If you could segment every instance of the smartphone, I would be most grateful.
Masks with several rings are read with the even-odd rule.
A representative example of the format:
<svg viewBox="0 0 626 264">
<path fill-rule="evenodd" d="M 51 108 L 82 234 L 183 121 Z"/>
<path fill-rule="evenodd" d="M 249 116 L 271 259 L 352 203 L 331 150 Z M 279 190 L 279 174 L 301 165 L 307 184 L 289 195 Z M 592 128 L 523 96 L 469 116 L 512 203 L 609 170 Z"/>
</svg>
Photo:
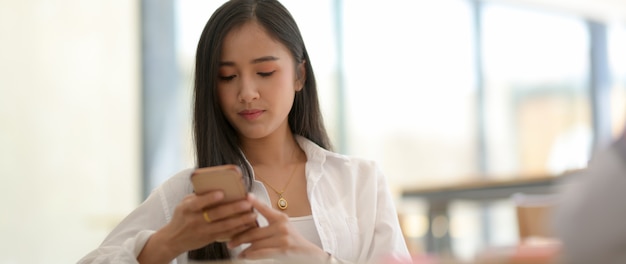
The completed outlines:
<svg viewBox="0 0 626 264">
<path fill-rule="evenodd" d="M 239 166 L 228 164 L 230 165 L 224 165 L 195 169 L 191 176 L 192 185 L 193 185 L 195 194 L 201 194 L 216 190 L 222 190 L 224 193 L 224 198 L 222 202 L 231 202 L 245 199 L 247 192 L 245 187 L 241 170 Z M 225 242 L 230 240 L 230 238 L 221 238 L 216 240 L 219 242 Z M 254 222 L 255 227 L 259 226 L 258 221 Z"/>
<path fill-rule="evenodd" d="M 201 194 L 216 190 L 222 190 L 224 193 L 224 197 L 223 202 L 229 202 L 246 199 L 246 193 L 247 193 L 245 188 L 241 170 L 237 165 L 223 165 L 196 169 L 191 176 L 192 185 L 193 185 L 195 194 Z"/>
</svg>

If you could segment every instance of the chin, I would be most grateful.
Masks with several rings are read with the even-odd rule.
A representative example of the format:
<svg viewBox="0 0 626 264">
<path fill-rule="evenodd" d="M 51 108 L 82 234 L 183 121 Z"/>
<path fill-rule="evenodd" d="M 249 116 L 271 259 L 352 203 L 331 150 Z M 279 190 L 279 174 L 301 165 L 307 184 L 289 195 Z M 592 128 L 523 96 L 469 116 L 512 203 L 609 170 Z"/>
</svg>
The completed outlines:
<svg viewBox="0 0 626 264">
<path fill-rule="evenodd" d="M 239 136 L 243 138 L 252 139 L 261 139 L 266 137 L 272 134 L 266 131 L 248 130 L 240 130 L 239 132 Z"/>
</svg>

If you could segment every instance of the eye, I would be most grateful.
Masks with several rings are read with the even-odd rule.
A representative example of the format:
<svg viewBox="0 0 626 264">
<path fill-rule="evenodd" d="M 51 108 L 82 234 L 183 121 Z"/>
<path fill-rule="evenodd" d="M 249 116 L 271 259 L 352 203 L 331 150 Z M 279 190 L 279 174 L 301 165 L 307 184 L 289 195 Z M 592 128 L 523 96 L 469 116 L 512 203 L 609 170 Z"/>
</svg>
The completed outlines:
<svg viewBox="0 0 626 264">
<path fill-rule="evenodd" d="M 236 76 L 237 75 L 232 75 L 228 76 L 219 76 L 220 80 L 225 81 L 229 81 L 233 80 Z"/>
<path fill-rule="evenodd" d="M 257 74 L 263 77 L 268 77 L 272 75 L 275 71 L 270 71 L 272 72 L 258 72 Z"/>
</svg>

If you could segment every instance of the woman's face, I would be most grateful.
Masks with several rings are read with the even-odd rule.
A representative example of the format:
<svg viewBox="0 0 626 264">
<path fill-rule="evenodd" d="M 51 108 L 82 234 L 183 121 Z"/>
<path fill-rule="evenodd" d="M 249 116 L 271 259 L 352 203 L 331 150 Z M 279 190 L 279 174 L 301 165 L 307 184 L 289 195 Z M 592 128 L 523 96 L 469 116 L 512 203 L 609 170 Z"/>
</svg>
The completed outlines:
<svg viewBox="0 0 626 264">
<path fill-rule="evenodd" d="M 296 75 L 294 60 L 288 49 L 278 41 L 273 40 L 257 22 L 251 21 L 229 32 L 224 40 L 220 62 L 218 86 L 217 90 L 221 108 L 226 117 L 241 137 L 257 139 L 266 137 L 277 131 L 289 131 L 287 118 L 293 103 L 295 92 L 301 89 L 304 82 L 304 65 L 298 65 L 301 75 Z M 301 80 L 297 76 L 302 76 Z"/>
</svg>

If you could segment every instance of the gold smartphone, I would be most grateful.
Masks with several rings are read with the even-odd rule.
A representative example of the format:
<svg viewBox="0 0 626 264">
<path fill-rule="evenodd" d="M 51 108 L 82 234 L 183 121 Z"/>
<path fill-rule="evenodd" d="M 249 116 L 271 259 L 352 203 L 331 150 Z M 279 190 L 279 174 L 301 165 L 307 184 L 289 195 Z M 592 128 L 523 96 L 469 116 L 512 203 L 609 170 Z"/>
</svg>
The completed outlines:
<svg viewBox="0 0 626 264">
<path fill-rule="evenodd" d="M 201 194 L 216 190 L 222 190 L 224 193 L 224 197 L 223 202 L 229 202 L 246 199 L 246 192 L 247 194 L 244 184 L 241 170 L 237 165 L 223 165 L 196 169 L 191 176 L 192 185 L 196 194 Z"/>
<path fill-rule="evenodd" d="M 233 165 L 222 165 L 196 169 L 191 176 L 192 185 L 194 186 L 194 191 L 197 195 L 216 190 L 223 190 L 224 196 L 223 203 L 236 201 L 245 199 L 247 194 L 243 179 L 242 173 L 240 167 Z M 216 240 L 219 242 L 226 242 L 230 240 L 230 238 L 221 238 Z M 257 221 L 253 224 L 257 227 L 259 226 Z"/>
</svg>

